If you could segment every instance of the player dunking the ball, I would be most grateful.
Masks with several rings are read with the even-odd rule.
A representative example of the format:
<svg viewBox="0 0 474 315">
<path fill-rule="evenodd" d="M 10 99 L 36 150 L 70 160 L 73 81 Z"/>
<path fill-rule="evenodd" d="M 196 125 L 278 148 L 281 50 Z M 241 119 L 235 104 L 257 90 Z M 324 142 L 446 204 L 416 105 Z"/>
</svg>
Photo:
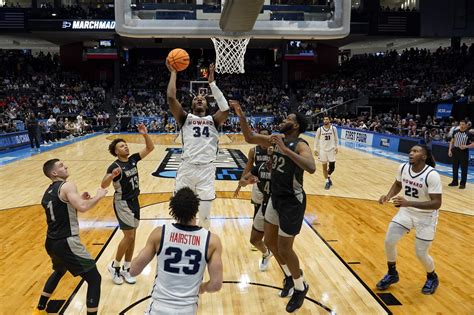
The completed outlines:
<svg viewBox="0 0 474 315">
<path fill-rule="evenodd" d="M 305 116 L 299 113 L 292 113 L 280 124 L 279 129 L 281 135 L 268 136 L 252 133 L 238 101 L 231 101 L 231 105 L 239 117 L 242 131 L 247 142 L 267 146 L 274 145 L 274 151 L 272 157 L 271 188 L 271 197 L 268 203 L 265 214 L 264 239 L 267 246 L 272 252 L 285 273 L 284 288 L 280 293 L 280 297 L 292 296 L 286 307 L 286 312 L 293 312 L 302 306 L 309 287 L 304 281 L 298 258 L 293 248 L 295 237 L 301 230 L 306 204 L 306 197 L 303 187 L 303 172 L 315 173 L 316 168 L 314 158 L 307 142 L 298 136 L 307 129 L 307 122 Z"/>
<path fill-rule="evenodd" d="M 210 88 L 219 108 L 219 110 L 212 116 L 207 114 L 208 107 L 205 95 L 198 95 L 193 98 L 191 107 L 192 113 L 188 113 L 184 111 L 181 104 L 178 100 L 176 94 L 176 89 L 177 71 L 166 62 L 167 66 L 170 72 L 170 78 L 167 90 L 167 97 L 171 112 L 181 128 L 181 133 L 183 146 L 182 159 L 182 163 L 179 167 L 176 178 L 175 191 L 183 187 L 189 187 L 200 197 L 199 216 L 199 225 L 207 229 L 210 227 L 210 219 L 211 202 L 216 198 L 214 185 L 216 168 L 213 162 L 217 158 L 219 136 L 217 128 L 225 122 L 229 113 L 229 107 L 227 101 L 217 86 L 214 80 L 214 74 L 215 68 L 213 63 L 209 67 L 209 74 L 208 79 Z"/>
<path fill-rule="evenodd" d="M 396 179 L 387 195 L 381 196 L 379 200 L 381 204 L 393 198 L 394 205 L 400 208 L 398 212 L 393 218 L 389 225 L 385 240 L 385 249 L 387 258 L 388 272 L 376 285 L 379 290 L 386 290 L 390 285 L 399 282 L 399 277 L 396 267 L 397 252 L 396 247 L 399 240 L 412 229 L 416 230 L 415 250 L 418 258 L 425 268 L 427 275 L 427 279 L 421 291 L 424 294 L 433 294 L 438 286 L 439 282 L 432 257 L 429 254 L 429 249 L 434 239 L 440 207 L 442 203 L 442 185 L 440 176 L 434 168 L 435 163 L 429 148 L 424 145 L 416 145 L 411 148 L 409 156 L 409 163 L 401 164 L 396 175 Z M 395 197 L 401 190 L 404 195 Z"/>
<path fill-rule="evenodd" d="M 169 204 L 170 214 L 176 221 L 156 228 L 152 231 L 145 246 L 136 258 L 132 262 L 131 275 L 138 275 L 155 257 L 157 258 L 156 275 L 151 295 L 152 300 L 146 314 L 151 315 L 183 314 L 192 315 L 197 313 L 199 294 L 207 292 L 216 292 L 221 289 L 223 276 L 223 268 L 221 256 L 222 250 L 221 242 L 218 236 L 201 227 L 196 226 L 196 215 L 198 211 L 200 200 L 190 188 L 185 187 L 178 190 L 171 199 Z M 207 266 L 210 280 L 203 283 L 203 277 Z"/>
<path fill-rule="evenodd" d="M 52 159 L 43 164 L 43 172 L 52 182 L 45 192 L 41 202 L 45 211 L 48 227 L 45 248 L 52 261 L 53 272 L 49 277 L 45 285 L 36 309 L 33 311 L 33 315 L 47 314 L 45 310 L 49 299 L 63 276 L 68 271 L 74 276 L 80 276 L 88 284 L 86 305 L 88 315 L 97 314 L 101 289 L 101 276 L 98 271 L 94 260 L 80 241 L 79 232 L 79 224 L 76 211 L 86 212 L 97 204 L 106 194 L 107 190 L 99 188 L 95 197 L 91 197 L 87 191 L 80 195 L 74 183 L 66 181 L 69 176 L 68 167 L 58 159 Z"/>
<path fill-rule="evenodd" d="M 102 181 L 102 187 L 106 189 L 112 182 L 115 190 L 113 205 L 115 213 L 121 229 L 124 235 L 118 246 L 115 259 L 112 263 L 108 265 L 108 269 L 112 277 L 113 282 L 118 285 L 122 284 L 124 280 L 130 284 L 136 283 L 136 279 L 130 275 L 129 270 L 134 251 L 136 230 L 138 228 L 140 217 L 140 206 L 138 198 L 140 193 L 139 184 L 139 177 L 137 163 L 154 150 L 154 145 L 148 133 L 145 125 L 141 124 L 137 126 L 139 133 L 143 135 L 146 146 L 138 153 L 130 154 L 128 146 L 124 139 L 114 139 L 109 146 L 109 152 L 118 158 L 109 167 Z M 124 263 L 121 269 L 121 260 L 125 257 Z"/>
</svg>

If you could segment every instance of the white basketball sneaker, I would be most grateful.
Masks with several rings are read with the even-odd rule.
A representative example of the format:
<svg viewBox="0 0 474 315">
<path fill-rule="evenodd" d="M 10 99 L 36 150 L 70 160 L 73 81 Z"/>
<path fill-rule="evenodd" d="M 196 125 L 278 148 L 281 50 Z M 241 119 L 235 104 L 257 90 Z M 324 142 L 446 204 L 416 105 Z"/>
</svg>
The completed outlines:
<svg viewBox="0 0 474 315">
<path fill-rule="evenodd" d="M 123 280 L 120 274 L 120 267 L 112 267 L 113 263 L 112 263 L 108 265 L 108 270 L 112 277 L 113 282 L 117 285 L 119 285 L 123 284 Z"/>
<path fill-rule="evenodd" d="M 262 255 L 261 263 L 260 261 L 259 267 L 260 271 L 266 271 L 268 269 L 268 265 L 272 256 L 274 255 L 272 253 L 269 249 L 268 252 L 269 253 Z"/>
<path fill-rule="evenodd" d="M 120 269 L 120 274 L 123 278 L 128 284 L 135 284 L 136 282 L 136 278 L 131 276 L 129 272 L 130 269 L 125 269 L 122 267 L 121 271 Z"/>
</svg>

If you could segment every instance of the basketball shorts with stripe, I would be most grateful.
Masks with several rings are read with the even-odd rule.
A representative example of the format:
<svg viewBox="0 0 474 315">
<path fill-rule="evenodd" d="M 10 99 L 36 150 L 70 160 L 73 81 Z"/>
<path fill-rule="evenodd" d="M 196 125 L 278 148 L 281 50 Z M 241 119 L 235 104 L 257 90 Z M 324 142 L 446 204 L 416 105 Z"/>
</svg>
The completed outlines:
<svg viewBox="0 0 474 315">
<path fill-rule="evenodd" d="M 129 230 L 138 228 L 139 224 L 140 216 L 140 206 L 139 201 L 137 196 L 136 198 L 125 200 L 121 200 L 114 198 L 114 210 L 121 230 Z"/>
<path fill-rule="evenodd" d="M 400 208 L 397 214 L 393 217 L 392 222 L 396 223 L 402 226 L 408 230 L 415 229 L 416 233 L 416 238 L 426 241 L 434 241 L 439 214 L 439 210 L 428 212 L 413 210 L 405 208 Z"/>
<path fill-rule="evenodd" d="M 306 205 L 306 196 L 304 192 L 301 193 L 296 195 L 279 196 L 275 195 L 271 196 L 265 211 L 265 221 L 271 224 L 279 226 L 279 236 L 290 237 L 299 234 L 303 222 Z"/>
<path fill-rule="evenodd" d="M 74 276 L 78 276 L 83 274 L 94 268 L 96 264 L 95 261 L 87 251 L 84 245 L 80 241 L 79 236 L 71 236 L 71 237 L 55 240 L 48 238 L 46 240 L 45 247 L 48 254 L 51 258 L 53 266 L 53 270 L 62 271 L 67 270 Z"/>
</svg>

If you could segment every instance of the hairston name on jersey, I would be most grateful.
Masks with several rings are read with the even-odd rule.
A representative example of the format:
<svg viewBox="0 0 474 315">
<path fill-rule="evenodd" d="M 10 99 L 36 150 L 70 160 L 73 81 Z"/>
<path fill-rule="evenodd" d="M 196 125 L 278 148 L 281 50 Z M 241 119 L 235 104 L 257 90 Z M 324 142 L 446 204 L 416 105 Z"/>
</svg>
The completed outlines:
<svg viewBox="0 0 474 315">
<path fill-rule="evenodd" d="M 234 149 L 219 149 L 216 161 L 214 161 L 216 168 L 216 180 L 239 180 L 247 162 L 247 157 L 240 150 Z M 182 148 L 166 148 L 167 154 L 161 162 L 156 171 L 152 173 L 153 176 L 167 178 L 175 178 L 177 170 L 182 161 L 181 158 Z"/>
</svg>

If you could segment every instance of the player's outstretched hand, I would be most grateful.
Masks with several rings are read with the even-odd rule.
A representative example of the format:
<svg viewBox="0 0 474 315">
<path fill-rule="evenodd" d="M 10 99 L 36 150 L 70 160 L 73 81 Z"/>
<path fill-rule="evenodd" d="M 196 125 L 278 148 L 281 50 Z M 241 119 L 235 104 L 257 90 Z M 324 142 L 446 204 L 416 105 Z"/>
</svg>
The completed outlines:
<svg viewBox="0 0 474 315">
<path fill-rule="evenodd" d="M 96 196 L 100 198 L 102 198 L 107 195 L 108 190 L 103 188 L 99 188 L 97 191 L 97 192 Z"/>
<path fill-rule="evenodd" d="M 81 196 L 82 199 L 85 200 L 91 199 L 91 195 L 87 192 L 84 192 Z"/>
<path fill-rule="evenodd" d="M 214 63 L 212 63 L 209 65 L 208 82 L 210 83 L 214 81 L 215 79 L 215 67 Z"/>
<path fill-rule="evenodd" d="M 235 100 L 229 100 L 229 104 L 231 108 L 232 107 L 235 112 L 235 114 L 239 117 L 243 117 L 243 112 L 239 102 Z"/>
<path fill-rule="evenodd" d="M 383 203 L 388 202 L 388 199 L 386 195 L 382 195 L 379 199 L 378 202 L 381 204 L 385 204 Z"/>
<path fill-rule="evenodd" d="M 114 178 L 118 176 L 119 174 L 120 176 L 121 171 L 121 167 L 116 167 L 118 168 L 113 169 L 112 174 L 112 178 Z"/>
<path fill-rule="evenodd" d="M 338 148 L 335 148 L 335 152 L 337 155 L 338 151 Z"/>
<path fill-rule="evenodd" d="M 166 63 L 165 61 L 166 66 L 170 72 L 171 73 L 175 72 L 174 73 L 178 72 L 169 64 L 169 63 L 167 59 L 166 58 Z"/>
<path fill-rule="evenodd" d="M 137 128 L 140 134 L 147 134 L 148 131 L 146 126 L 142 123 L 141 122 L 138 126 L 137 124 Z"/>
</svg>

